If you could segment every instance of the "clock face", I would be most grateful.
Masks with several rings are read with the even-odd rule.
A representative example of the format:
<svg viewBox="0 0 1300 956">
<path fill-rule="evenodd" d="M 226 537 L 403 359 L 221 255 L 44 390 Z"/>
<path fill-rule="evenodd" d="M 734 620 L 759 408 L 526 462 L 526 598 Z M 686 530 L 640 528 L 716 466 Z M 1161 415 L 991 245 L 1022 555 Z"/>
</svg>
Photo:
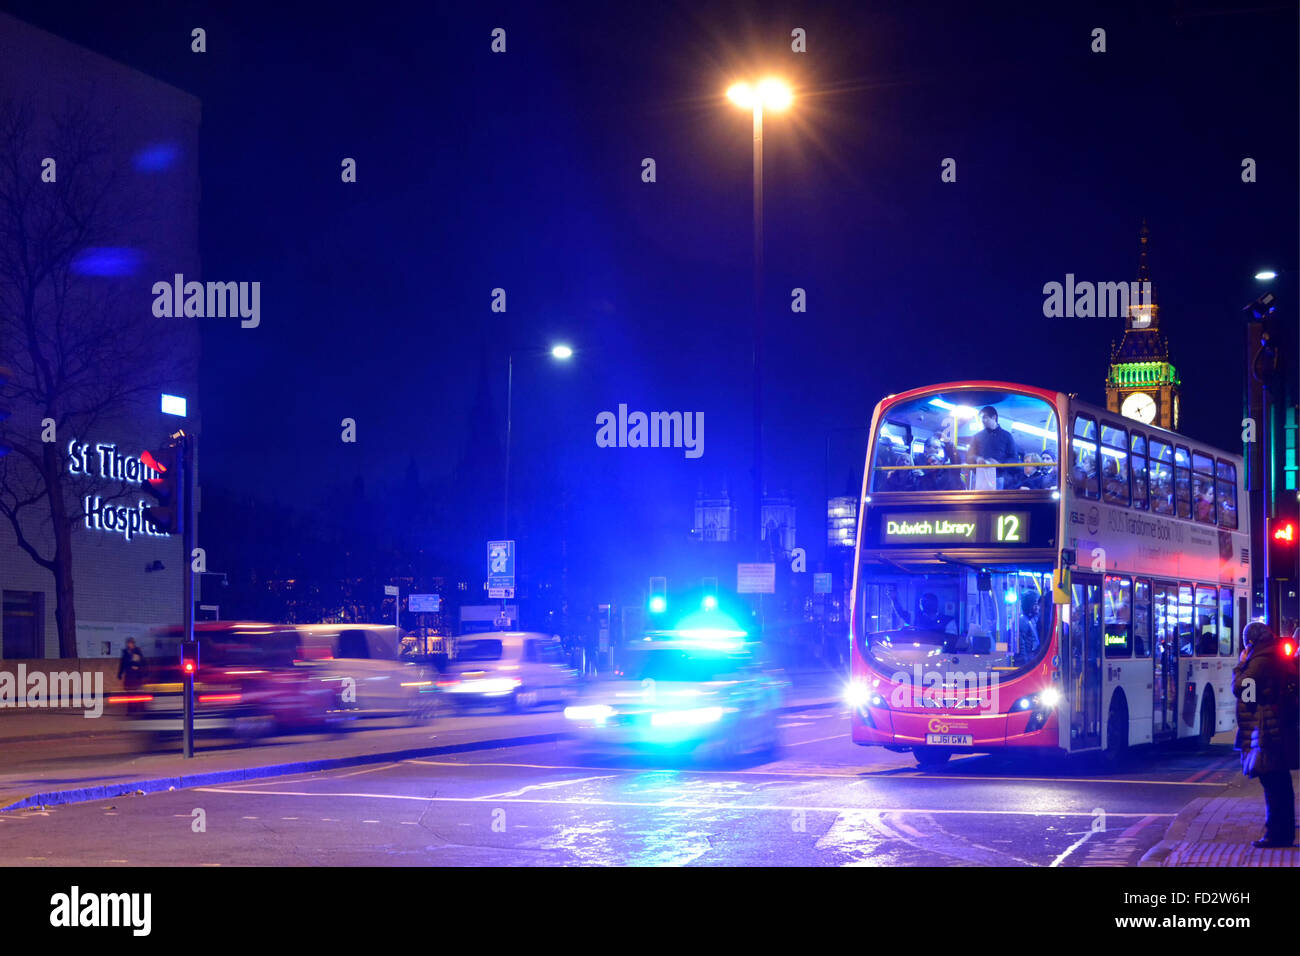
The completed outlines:
<svg viewBox="0 0 1300 956">
<path fill-rule="evenodd" d="M 1124 399 L 1120 410 L 1122 415 L 1139 421 L 1145 424 L 1151 424 L 1156 417 L 1157 407 L 1155 400 L 1147 393 L 1132 393 Z"/>
<path fill-rule="evenodd" d="M 1141 329 L 1149 327 L 1151 323 L 1151 315 L 1149 311 L 1141 311 L 1135 313 L 1132 320 L 1132 327 L 1136 329 Z"/>
</svg>

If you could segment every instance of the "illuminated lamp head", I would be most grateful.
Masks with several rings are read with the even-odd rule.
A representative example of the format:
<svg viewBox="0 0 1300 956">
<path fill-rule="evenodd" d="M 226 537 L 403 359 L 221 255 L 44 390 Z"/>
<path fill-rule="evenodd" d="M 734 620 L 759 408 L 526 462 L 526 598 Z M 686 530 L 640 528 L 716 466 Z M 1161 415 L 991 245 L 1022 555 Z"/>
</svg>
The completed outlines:
<svg viewBox="0 0 1300 956">
<path fill-rule="evenodd" d="M 649 610 L 653 613 L 663 613 L 666 609 L 666 599 L 660 595 L 653 595 L 649 602 Z"/>
<path fill-rule="evenodd" d="M 702 606 L 705 610 L 715 610 L 717 607 L 717 600 L 715 596 L 711 595 L 708 595 L 703 599 Z"/>
</svg>

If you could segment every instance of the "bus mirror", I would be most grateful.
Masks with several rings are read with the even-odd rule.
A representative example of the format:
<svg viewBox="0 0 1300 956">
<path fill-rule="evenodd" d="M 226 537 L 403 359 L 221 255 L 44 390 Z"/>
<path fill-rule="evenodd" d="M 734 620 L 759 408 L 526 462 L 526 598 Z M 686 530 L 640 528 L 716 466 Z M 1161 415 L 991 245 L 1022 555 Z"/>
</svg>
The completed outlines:
<svg viewBox="0 0 1300 956">
<path fill-rule="evenodd" d="M 991 573 L 986 571 L 979 571 L 977 577 L 977 587 L 980 592 L 992 592 L 992 586 Z"/>
<path fill-rule="evenodd" d="M 1053 570 L 1053 604 L 1066 605 L 1070 604 L 1071 572 L 1069 568 Z"/>
</svg>

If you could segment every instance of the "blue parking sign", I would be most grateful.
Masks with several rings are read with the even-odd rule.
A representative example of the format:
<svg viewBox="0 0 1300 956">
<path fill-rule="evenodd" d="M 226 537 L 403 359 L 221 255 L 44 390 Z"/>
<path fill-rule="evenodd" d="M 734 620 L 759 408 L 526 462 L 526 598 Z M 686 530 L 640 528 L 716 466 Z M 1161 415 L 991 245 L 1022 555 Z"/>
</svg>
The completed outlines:
<svg viewBox="0 0 1300 956">
<path fill-rule="evenodd" d="M 515 540 L 510 540 L 488 542 L 488 588 L 515 588 Z"/>
</svg>

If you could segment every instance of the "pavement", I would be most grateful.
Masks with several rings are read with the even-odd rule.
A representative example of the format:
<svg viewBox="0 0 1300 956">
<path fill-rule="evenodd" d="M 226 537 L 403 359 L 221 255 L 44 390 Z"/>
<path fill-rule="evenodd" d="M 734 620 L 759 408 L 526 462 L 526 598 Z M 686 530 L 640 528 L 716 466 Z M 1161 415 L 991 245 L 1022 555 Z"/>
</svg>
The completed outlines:
<svg viewBox="0 0 1300 956">
<path fill-rule="evenodd" d="M 1195 798 L 1179 813 L 1160 842 L 1145 854 L 1139 865 L 1153 867 L 1294 867 L 1300 864 L 1300 847 L 1257 849 L 1250 843 L 1263 835 L 1265 814 L 1262 788 L 1256 780 L 1237 775 L 1224 789 L 1221 795 Z M 1293 774 L 1293 785 L 1300 793 L 1300 775 Z"/>
<path fill-rule="evenodd" d="M 369 764 L 551 742 L 568 736 L 570 729 L 560 710 L 532 713 L 524 721 L 516 714 L 473 715 L 439 719 L 426 728 L 393 727 L 394 721 L 379 721 L 364 729 L 347 732 L 272 738 L 248 746 L 198 739 L 192 759 L 175 752 L 141 752 L 147 744 L 119 718 L 107 715 L 89 721 L 79 713 L 24 710 L 0 712 L 0 812 L 99 800 L 126 794 L 143 794 Z M 782 710 L 786 713 L 839 704 L 840 677 L 825 671 L 792 673 L 793 687 Z"/>
</svg>

